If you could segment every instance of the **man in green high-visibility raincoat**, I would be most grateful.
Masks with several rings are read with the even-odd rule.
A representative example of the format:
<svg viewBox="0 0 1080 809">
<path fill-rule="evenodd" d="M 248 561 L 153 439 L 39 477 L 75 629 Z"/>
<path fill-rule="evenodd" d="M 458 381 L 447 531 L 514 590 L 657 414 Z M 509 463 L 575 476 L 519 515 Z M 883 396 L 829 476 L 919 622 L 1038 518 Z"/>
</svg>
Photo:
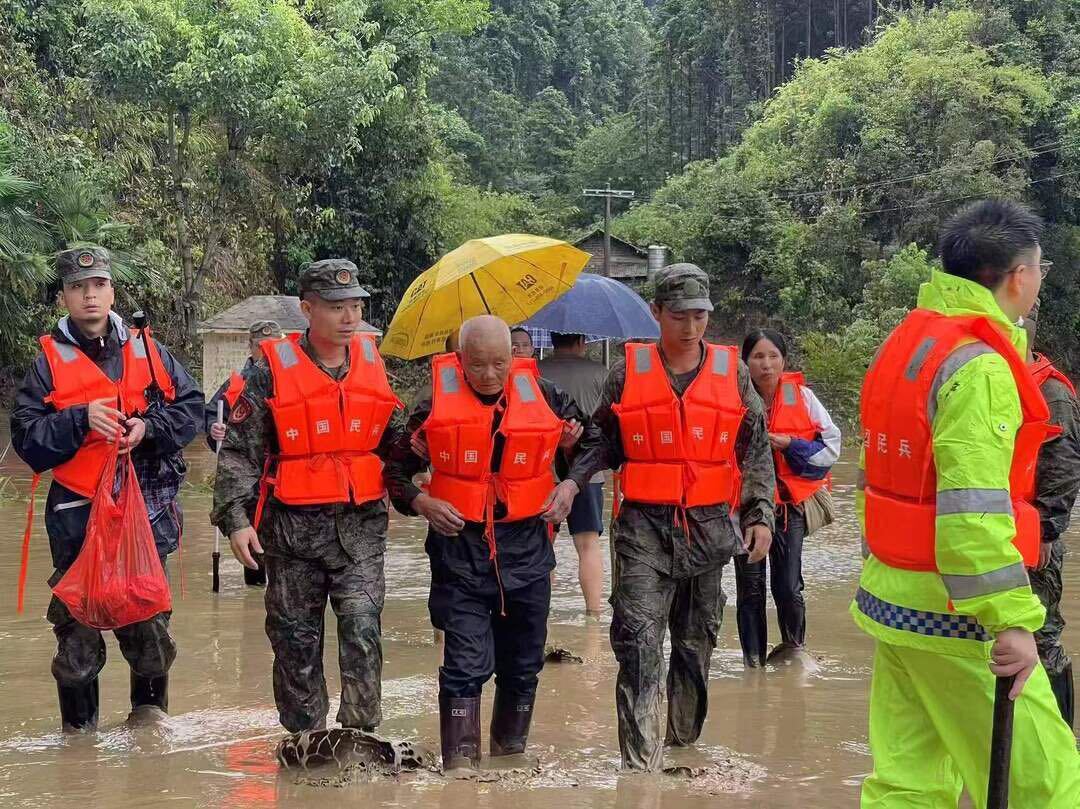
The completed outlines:
<svg viewBox="0 0 1080 809">
<path fill-rule="evenodd" d="M 1031 310 L 1042 280 L 1041 219 L 1017 204 L 989 201 L 966 207 L 946 225 L 940 242 L 943 267 L 920 290 L 917 307 L 885 342 L 869 371 L 863 388 L 861 415 L 864 442 L 857 505 L 864 542 L 864 569 L 851 611 L 858 625 L 876 641 L 870 712 L 870 743 L 875 768 L 862 787 L 863 809 L 955 807 L 964 788 L 980 808 L 986 804 L 995 676 L 1016 676 L 1011 696 L 1016 702 L 1010 790 L 1013 806 L 1052 809 L 1080 806 L 1080 761 L 1072 733 L 1061 717 L 1032 634 L 1043 625 L 1045 611 L 1030 587 L 1026 567 L 1038 564 L 1039 516 L 1033 504 L 1035 462 L 1050 412 L 1024 362 L 1027 337 L 1015 323 Z"/>
</svg>

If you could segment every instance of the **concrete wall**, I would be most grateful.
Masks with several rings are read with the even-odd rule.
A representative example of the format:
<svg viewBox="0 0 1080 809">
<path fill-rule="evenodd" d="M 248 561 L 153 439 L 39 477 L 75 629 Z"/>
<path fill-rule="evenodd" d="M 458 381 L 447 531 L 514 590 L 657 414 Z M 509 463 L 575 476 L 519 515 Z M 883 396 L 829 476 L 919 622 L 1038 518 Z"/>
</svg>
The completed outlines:
<svg viewBox="0 0 1080 809">
<path fill-rule="evenodd" d="M 249 355 L 247 331 L 234 333 L 208 332 L 203 334 L 203 389 L 208 399 L 228 377 L 232 371 L 241 369 Z"/>
</svg>

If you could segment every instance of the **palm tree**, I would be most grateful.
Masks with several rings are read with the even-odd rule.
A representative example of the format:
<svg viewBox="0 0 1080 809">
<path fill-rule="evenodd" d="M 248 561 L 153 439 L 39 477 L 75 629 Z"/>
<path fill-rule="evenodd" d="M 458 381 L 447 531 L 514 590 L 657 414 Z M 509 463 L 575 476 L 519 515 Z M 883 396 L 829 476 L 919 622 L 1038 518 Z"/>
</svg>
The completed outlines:
<svg viewBox="0 0 1080 809">
<path fill-rule="evenodd" d="M 0 165 L 0 320 L 5 326 L 0 332 L 0 366 L 10 367 L 24 362 L 34 350 L 33 336 L 39 332 L 49 305 L 48 292 L 56 280 L 53 259 L 58 250 L 90 244 L 108 244 L 111 238 L 121 234 L 126 226 L 110 220 L 97 189 L 79 175 L 69 175 L 46 187 L 17 176 Z M 125 252 L 113 250 L 113 271 L 118 280 L 131 282 L 140 278 L 131 256 Z"/>
</svg>

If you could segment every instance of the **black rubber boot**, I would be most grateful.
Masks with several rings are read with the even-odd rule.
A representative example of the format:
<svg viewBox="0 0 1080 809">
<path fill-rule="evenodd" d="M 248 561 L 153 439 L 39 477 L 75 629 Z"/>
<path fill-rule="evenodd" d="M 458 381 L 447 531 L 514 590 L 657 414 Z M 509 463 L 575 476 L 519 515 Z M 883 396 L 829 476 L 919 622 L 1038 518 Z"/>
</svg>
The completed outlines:
<svg viewBox="0 0 1080 809">
<path fill-rule="evenodd" d="M 98 720 L 99 690 L 98 682 L 96 678 L 85 685 L 75 686 L 68 686 L 58 685 L 58 693 L 63 732 L 67 733 L 90 732 L 96 729 Z"/>
<path fill-rule="evenodd" d="M 166 713 L 168 712 L 168 675 L 152 678 L 144 678 L 132 672 L 130 678 L 130 697 L 133 711 L 144 706 L 155 707 Z"/>
<path fill-rule="evenodd" d="M 1074 722 L 1074 689 L 1072 663 L 1071 662 L 1058 674 L 1049 674 L 1049 680 L 1062 716 L 1072 729 Z"/>
<path fill-rule="evenodd" d="M 480 697 L 462 698 L 444 697 L 440 695 L 439 701 L 440 711 L 440 730 L 441 748 L 444 772 L 465 768 L 474 769 L 479 767 L 481 757 L 480 748 L 481 739 L 480 722 Z"/>
<path fill-rule="evenodd" d="M 532 719 L 535 697 L 516 697 L 496 688 L 494 705 L 490 730 L 490 753 L 492 757 L 506 756 L 524 753 Z"/>
</svg>

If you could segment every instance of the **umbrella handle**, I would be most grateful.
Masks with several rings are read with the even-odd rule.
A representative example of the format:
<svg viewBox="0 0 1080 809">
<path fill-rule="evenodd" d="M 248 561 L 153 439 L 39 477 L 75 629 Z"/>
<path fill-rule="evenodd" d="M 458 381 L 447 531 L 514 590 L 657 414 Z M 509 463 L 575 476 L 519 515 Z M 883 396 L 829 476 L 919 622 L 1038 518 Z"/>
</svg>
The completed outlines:
<svg viewBox="0 0 1080 809">
<path fill-rule="evenodd" d="M 1014 710 L 1015 702 L 1008 696 L 1015 682 L 1015 676 L 996 677 L 996 682 L 990 760 L 987 809 L 1007 809 L 1008 805 Z"/>
</svg>

